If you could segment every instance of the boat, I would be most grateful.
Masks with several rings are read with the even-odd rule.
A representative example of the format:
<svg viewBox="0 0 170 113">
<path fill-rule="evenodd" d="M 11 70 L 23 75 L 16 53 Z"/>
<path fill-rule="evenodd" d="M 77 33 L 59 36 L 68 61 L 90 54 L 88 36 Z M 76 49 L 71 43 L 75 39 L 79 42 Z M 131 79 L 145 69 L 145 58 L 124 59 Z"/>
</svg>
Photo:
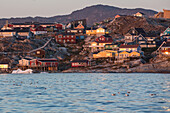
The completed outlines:
<svg viewBox="0 0 170 113">
<path fill-rule="evenodd" d="M 12 74 L 31 74 L 33 70 L 31 69 L 27 69 L 24 71 L 20 69 L 16 69 L 18 70 L 14 70 L 13 69 Z"/>
</svg>

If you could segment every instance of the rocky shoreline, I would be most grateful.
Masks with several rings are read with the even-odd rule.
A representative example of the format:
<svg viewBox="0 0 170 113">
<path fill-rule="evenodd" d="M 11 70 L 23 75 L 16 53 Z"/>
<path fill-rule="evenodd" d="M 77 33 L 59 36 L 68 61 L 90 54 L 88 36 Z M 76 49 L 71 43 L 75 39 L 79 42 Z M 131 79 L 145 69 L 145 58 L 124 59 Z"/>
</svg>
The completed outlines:
<svg viewBox="0 0 170 113">
<path fill-rule="evenodd" d="M 169 58 L 167 58 L 163 56 L 158 56 L 154 58 L 153 58 L 151 62 L 149 63 L 144 63 L 146 64 L 140 63 L 136 64 L 136 66 L 132 67 L 130 67 L 134 65 L 135 64 L 131 65 L 124 65 L 116 66 L 112 64 L 108 64 L 96 66 L 89 67 L 83 68 L 71 68 L 67 70 L 61 71 L 64 73 L 170 73 L 170 62 Z"/>
</svg>

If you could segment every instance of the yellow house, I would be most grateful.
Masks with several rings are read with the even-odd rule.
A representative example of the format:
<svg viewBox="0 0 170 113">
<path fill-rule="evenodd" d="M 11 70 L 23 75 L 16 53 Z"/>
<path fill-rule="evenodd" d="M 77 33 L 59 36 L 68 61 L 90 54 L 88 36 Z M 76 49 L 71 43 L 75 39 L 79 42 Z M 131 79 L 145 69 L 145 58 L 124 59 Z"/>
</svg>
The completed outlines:
<svg viewBox="0 0 170 113">
<path fill-rule="evenodd" d="M 117 51 L 111 50 L 106 50 L 96 53 L 93 54 L 93 58 L 96 58 L 94 59 L 99 58 L 111 58 L 115 56 L 116 53 L 117 55 Z"/>
<path fill-rule="evenodd" d="M 86 32 L 87 35 L 97 35 L 98 36 L 105 35 L 105 31 L 106 33 L 105 29 L 100 27 L 100 28 L 95 29 L 97 28 L 94 29 L 94 28 L 87 29 Z"/>
<path fill-rule="evenodd" d="M 106 51 L 102 51 L 98 53 L 95 53 L 93 54 L 93 58 L 96 58 L 94 59 L 99 58 L 110 58 L 114 56 L 113 53 L 114 55 L 114 53 Z"/>
<path fill-rule="evenodd" d="M 133 51 L 135 52 L 131 52 L 129 55 L 129 57 L 140 57 L 140 53 Z"/>
<path fill-rule="evenodd" d="M 137 12 L 137 13 L 133 15 L 139 17 L 144 17 L 145 15 L 145 14 L 141 12 Z"/>
<path fill-rule="evenodd" d="M 123 59 L 128 58 L 130 53 L 129 53 L 125 51 L 115 54 L 115 58 L 118 59 Z"/>
<path fill-rule="evenodd" d="M 17 34 L 16 33 L 16 32 L 12 30 L 1 30 L 0 33 L 0 37 L 12 37 Z"/>
<path fill-rule="evenodd" d="M 9 67 L 9 64 L 5 63 L 0 63 L 0 70 L 5 71 L 7 71 Z"/>
<path fill-rule="evenodd" d="M 91 42 L 90 46 L 88 47 L 90 47 L 92 52 L 94 52 L 100 50 L 104 50 L 105 49 L 105 45 L 108 44 L 112 44 L 112 42 L 108 42 L 104 43 L 103 42 L 101 43 L 95 42 Z"/>
</svg>

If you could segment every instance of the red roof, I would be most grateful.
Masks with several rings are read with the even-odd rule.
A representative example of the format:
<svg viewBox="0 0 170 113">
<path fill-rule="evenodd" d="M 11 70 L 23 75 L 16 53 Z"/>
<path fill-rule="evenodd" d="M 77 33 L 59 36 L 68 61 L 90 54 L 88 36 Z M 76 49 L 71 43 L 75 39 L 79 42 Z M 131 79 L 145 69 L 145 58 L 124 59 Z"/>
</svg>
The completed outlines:
<svg viewBox="0 0 170 113">
<path fill-rule="evenodd" d="M 121 44 L 119 48 L 138 48 L 140 46 L 138 45 L 125 45 Z"/>
</svg>

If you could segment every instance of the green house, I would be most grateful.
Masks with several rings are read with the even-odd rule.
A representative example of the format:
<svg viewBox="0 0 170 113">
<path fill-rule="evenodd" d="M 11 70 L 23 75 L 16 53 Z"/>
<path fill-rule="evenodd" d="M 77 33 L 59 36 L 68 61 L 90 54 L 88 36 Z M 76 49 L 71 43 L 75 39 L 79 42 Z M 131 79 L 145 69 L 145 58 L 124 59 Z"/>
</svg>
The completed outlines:
<svg viewBox="0 0 170 113">
<path fill-rule="evenodd" d="M 118 50 L 119 46 L 118 48 L 118 45 L 110 44 L 106 44 L 105 46 L 105 50 Z"/>
</svg>

